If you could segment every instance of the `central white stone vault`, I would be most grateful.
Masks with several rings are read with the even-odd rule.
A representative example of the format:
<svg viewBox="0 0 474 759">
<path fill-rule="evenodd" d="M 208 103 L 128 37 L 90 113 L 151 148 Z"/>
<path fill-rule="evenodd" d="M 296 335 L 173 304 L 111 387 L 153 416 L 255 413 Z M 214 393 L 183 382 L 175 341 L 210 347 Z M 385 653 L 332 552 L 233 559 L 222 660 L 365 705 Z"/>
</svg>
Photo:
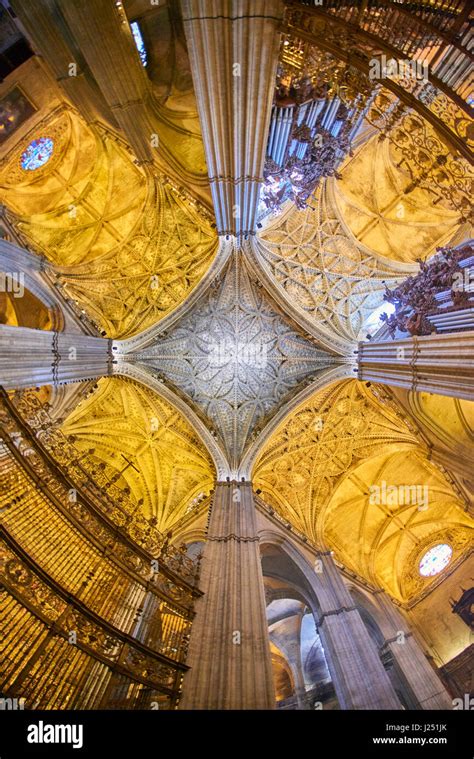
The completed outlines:
<svg viewBox="0 0 474 759">
<path fill-rule="evenodd" d="M 222 273 L 186 314 L 166 332 L 150 338 L 148 345 L 126 355 L 127 362 L 139 365 L 156 378 L 162 380 L 192 405 L 200 416 L 204 415 L 226 451 L 230 465 L 237 468 L 246 447 L 271 416 L 303 386 L 340 361 L 308 336 L 281 311 L 261 285 L 250 273 L 242 253 L 238 251 L 231 256 Z"/>
</svg>

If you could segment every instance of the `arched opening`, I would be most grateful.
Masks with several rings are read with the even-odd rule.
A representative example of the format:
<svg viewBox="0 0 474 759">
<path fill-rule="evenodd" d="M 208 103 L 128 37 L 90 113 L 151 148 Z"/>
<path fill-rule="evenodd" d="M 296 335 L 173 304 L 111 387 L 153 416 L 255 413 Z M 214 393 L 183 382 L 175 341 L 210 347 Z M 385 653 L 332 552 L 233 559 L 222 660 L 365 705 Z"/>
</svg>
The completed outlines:
<svg viewBox="0 0 474 759">
<path fill-rule="evenodd" d="M 38 297 L 25 287 L 20 272 L 10 273 L 0 272 L 0 324 L 4 325 L 30 328 L 34 329 L 49 330 L 53 329 L 53 317 L 50 309 L 45 306 Z"/>
<path fill-rule="evenodd" d="M 277 705 L 279 709 L 294 710 L 321 709 L 328 710 L 339 709 L 338 703 L 323 644 L 318 631 L 315 614 L 319 604 L 309 582 L 295 562 L 281 547 L 270 543 L 261 543 L 262 567 L 267 605 L 266 610 L 272 656 L 272 665 Z M 294 684 L 292 690 L 283 687 L 282 658 Z M 279 659 L 275 655 L 275 651 L 279 651 Z"/>
</svg>

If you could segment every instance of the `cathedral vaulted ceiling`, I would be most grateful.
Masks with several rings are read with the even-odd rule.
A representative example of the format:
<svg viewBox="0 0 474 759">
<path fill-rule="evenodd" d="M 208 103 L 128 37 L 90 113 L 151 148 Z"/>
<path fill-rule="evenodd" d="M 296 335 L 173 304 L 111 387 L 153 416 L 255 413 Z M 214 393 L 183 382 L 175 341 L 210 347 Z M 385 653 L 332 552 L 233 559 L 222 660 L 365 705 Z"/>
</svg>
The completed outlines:
<svg viewBox="0 0 474 759">
<path fill-rule="evenodd" d="M 431 584 L 433 578 L 421 576 L 418 569 L 421 560 L 428 549 L 438 543 L 448 543 L 453 550 L 452 561 L 462 559 L 470 548 L 473 536 L 472 520 L 466 512 L 466 505 L 440 470 L 428 460 L 425 452 L 420 449 L 412 451 L 410 455 L 387 447 L 383 452 L 370 457 L 343 476 L 326 506 L 322 516 L 324 539 L 344 565 L 375 584 L 385 587 L 392 595 L 402 601 L 413 600 Z"/>
<path fill-rule="evenodd" d="M 449 532 L 449 541 L 455 548 L 455 558 L 463 557 L 472 539 L 472 520 L 465 513 L 466 505 L 443 474 L 428 459 L 416 430 L 386 393 L 377 387 L 368 388 L 362 383 L 346 381 L 315 395 L 309 403 L 302 404 L 283 422 L 266 443 L 254 470 L 254 480 L 262 495 L 283 517 L 318 544 L 334 550 L 338 558 L 350 569 L 374 584 L 382 585 L 401 600 L 408 600 L 423 590 L 431 580 L 418 575 L 417 567 L 425 548 Z M 387 493 L 387 483 L 397 489 Z"/>
<path fill-rule="evenodd" d="M 438 197 L 435 205 L 433 194 L 427 189 L 418 187 L 413 172 L 413 165 L 387 140 L 382 141 L 375 135 L 368 143 L 361 146 L 352 157 L 348 158 L 341 170 L 341 178 L 335 185 L 337 203 L 344 221 L 361 243 L 383 258 L 410 264 L 435 252 L 436 248 L 447 244 L 459 225 L 459 211 L 449 205 L 448 200 Z"/>
<path fill-rule="evenodd" d="M 285 420 L 267 442 L 255 467 L 254 480 L 276 508 L 284 509 L 285 515 L 304 533 L 316 541 L 321 537 L 318 519 L 323 506 L 331 496 L 338 479 L 357 462 L 380 451 L 380 446 L 395 445 L 410 450 L 419 444 L 415 432 L 407 426 L 398 412 L 389 403 L 381 403 L 363 383 L 345 381 L 315 395 L 309 403 L 304 403 Z"/>
<path fill-rule="evenodd" d="M 179 3 L 163 1 L 152 4 L 133 0 L 124 4 L 129 19 L 138 18 L 147 58 L 146 71 L 151 93 L 150 102 L 150 116 L 160 142 L 160 151 L 166 156 L 167 160 L 188 183 L 205 188 L 208 184 L 207 170 L 190 64 L 182 22 Z"/>
<path fill-rule="evenodd" d="M 312 379 L 336 363 L 337 358 L 308 338 L 279 311 L 261 285 L 249 273 L 242 253 L 236 253 L 230 259 L 223 273 L 207 292 L 183 318 L 163 335 L 159 335 L 138 351 L 128 352 L 125 357 L 131 363 L 141 364 L 153 375 L 167 380 L 184 394 L 204 414 L 222 442 L 232 468 L 237 468 L 247 443 L 270 415 L 306 380 Z"/>
<path fill-rule="evenodd" d="M 409 269 L 382 259 L 358 241 L 345 224 L 334 195 L 334 183 L 328 180 L 315 194 L 312 204 L 306 210 L 299 210 L 289 204 L 283 214 L 270 222 L 259 236 L 255 247 L 261 263 L 282 290 L 287 300 L 309 318 L 315 329 L 342 350 L 355 343 L 363 334 L 364 324 L 374 309 L 383 303 L 384 284 L 408 273 Z"/>
<path fill-rule="evenodd" d="M 138 14 L 147 52 L 148 116 L 158 138 L 157 163 L 139 165 L 123 137 L 102 121 L 88 125 L 62 96 L 53 79 L 46 80 L 54 96 L 32 128 L 22 128 L 7 141 L 0 167 L 0 189 L 8 220 L 20 243 L 45 260 L 45 275 L 115 343 L 117 368 L 149 386 L 119 376 L 100 380 L 97 389 L 65 419 L 62 430 L 82 453 L 107 466 L 143 513 L 163 531 L 175 527 L 195 499 L 208 494 L 217 478 L 209 438 L 221 452 L 229 473 L 235 474 L 245 453 L 254 452 L 253 482 L 273 508 L 312 541 L 331 549 L 348 569 L 383 587 L 402 602 L 418 596 L 430 582 L 416 574 L 420 552 L 439 537 L 451 541 L 456 562 L 466 551 L 469 530 L 462 497 L 428 456 L 428 438 L 401 412 L 401 404 L 449 449 L 455 440 L 461 456 L 472 447 L 472 410 L 450 399 L 421 395 L 398 402 L 379 389 L 346 379 L 299 399 L 300 391 L 328 383 L 333 368 L 351 364 L 356 341 L 364 337 L 369 315 L 382 304 L 384 287 L 413 272 L 418 257 L 425 258 L 457 233 L 465 219 L 470 176 L 463 158 L 439 159 L 432 187 L 428 168 L 444 146 L 419 115 L 391 121 L 396 98 L 382 87 L 367 114 L 366 131 L 336 177 L 323 180 L 304 211 L 288 203 L 280 215 L 264 220 L 257 235 L 227 259 L 226 242 L 219 243 L 208 205 L 209 186 L 191 71 L 180 15 L 172 3 L 145 4 L 140 0 L 124 2 L 129 19 Z M 378 482 L 429 487 L 428 511 L 418 510 L 418 504 L 369 504 L 370 487 Z M 24 171 L 19 160 L 31 139 L 48 137 L 55 143 L 50 160 L 34 171 Z M 4 321 L 28 327 L 13 299 L 4 297 L 0 304 Z M 463 125 L 452 109 L 445 109 L 451 127 Z M 207 429 L 208 439 L 198 436 L 196 419 Z M 25 83 L 39 78 L 26 64 Z M 338 64 L 358 84 L 367 80 Z M 310 48 L 299 42 L 289 44 L 290 52 Z M 36 326 L 48 327 L 47 315 L 41 313 Z M 326 27 L 321 25 L 319 42 L 324 50 Z M 432 111 L 444 103 L 428 102 Z"/>
<path fill-rule="evenodd" d="M 80 404 L 64 423 L 62 430 L 81 452 L 93 450 L 94 459 L 105 463 L 117 477 L 120 473 L 119 486 L 129 488 L 132 501 L 142 503 L 141 507 L 147 519 L 153 518 L 159 531 L 168 531 L 182 518 L 193 499 L 208 494 L 215 480 L 215 470 L 202 442 L 182 414 L 154 393 L 131 381 L 112 378 L 101 380 L 95 393 Z"/>
<path fill-rule="evenodd" d="M 51 313 L 39 299 L 34 294 L 26 290 L 21 298 L 16 298 L 13 294 L 5 292 L 0 292 L 0 324 L 7 324 L 13 326 L 24 326 L 35 329 L 43 329 L 50 330 L 53 325 L 53 319 Z"/>
<path fill-rule="evenodd" d="M 51 136 L 55 146 L 50 161 L 32 173 L 21 170 L 19 159 L 29 140 L 23 140 L 3 163 L 0 173 L 2 196 L 9 209 L 9 218 L 26 243 L 53 264 L 56 285 L 63 289 L 66 296 L 78 302 L 109 337 L 126 337 L 154 324 L 183 301 L 210 266 L 217 248 L 217 238 L 204 211 L 198 212 L 196 202 L 187 198 L 160 173 L 143 171 L 135 165 L 129 152 L 104 131 L 93 130 L 69 110 L 65 110 L 45 120 L 36 133 Z"/>
</svg>

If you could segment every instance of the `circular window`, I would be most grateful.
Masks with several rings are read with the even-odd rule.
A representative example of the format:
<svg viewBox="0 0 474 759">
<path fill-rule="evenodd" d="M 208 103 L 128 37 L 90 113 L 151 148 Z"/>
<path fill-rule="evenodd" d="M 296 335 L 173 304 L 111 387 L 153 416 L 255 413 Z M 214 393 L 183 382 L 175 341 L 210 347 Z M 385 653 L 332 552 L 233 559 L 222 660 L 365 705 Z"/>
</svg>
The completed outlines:
<svg viewBox="0 0 474 759">
<path fill-rule="evenodd" d="M 419 564 L 419 571 L 422 576 L 429 577 L 436 575 L 442 571 L 450 562 L 452 555 L 452 548 L 446 544 L 438 544 L 427 551 L 422 558 Z"/>
<path fill-rule="evenodd" d="M 42 137 L 31 142 L 21 156 L 21 166 L 23 170 L 33 171 L 39 168 L 48 162 L 53 152 L 54 144 L 52 138 Z"/>
</svg>

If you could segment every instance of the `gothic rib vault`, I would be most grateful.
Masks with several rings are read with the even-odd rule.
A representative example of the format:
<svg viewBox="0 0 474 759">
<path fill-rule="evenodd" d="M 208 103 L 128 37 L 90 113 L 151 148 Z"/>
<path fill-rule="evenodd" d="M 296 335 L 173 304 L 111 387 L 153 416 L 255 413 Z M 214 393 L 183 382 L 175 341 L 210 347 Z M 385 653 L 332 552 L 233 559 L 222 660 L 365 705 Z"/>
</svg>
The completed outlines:
<svg viewBox="0 0 474 759">
<path fill-rule="evenodd" d="M 264 269 L 282 290 L 288 302 L 294 304 L 318 333 L 344 353 L 362 336 L 365 322 L 374 309 L 380 305 L 385 282 L 406 274 L 411 269 L 389 258 L 385 258 L 360 243 L 348 227 L 337 206 L 333 180 L 326 180 L 315 194 L 313 207 L 298 212 L 290 203 L 281 216 L 269 221 L 255 243 L 255 254 Z"/>
<path fill-rule="evenodd" d="M 391 397 L 381 388 L 367 388 L 361 383 L 346 381 L 318 394 L 294 411 L 276 430 L 264 447 L 255 468 L 254 481 L 266 500 L 286 519 L 317 544 L 334 550 L 340 561 L 351 570 L 385 588 L 400 601 L 412 600 L 429 585 L 415 570 L 427 546 L 444 534 L 454 547 L 454 559 L 460 561 L 469 549 L 472 532 L 472 521 L 466 512 L 466 503 L 439 469 L 429 461 L 427 448 L 421 443 L 418 431 L 403 415 Z M 429 502 L 423 503 L 422 493 L 406 502 L 371 502 L 370 493 L 374 485 L 381 487 L 383 482 L 403 486 L 405 482 L 425 484 L 429 492 Z"/>
<path fill-rule="evenodd" d="M 20 240 L 46 259 L 45 265 L 55 286 L 61 289 L 66 297 L 77 302 L 109 337 L 126 337 L 154 324 L 183 300 L 204 275 L 216 254 L 217 240 L 207 211 L 178 189 L 166 175 L 136 166 L 128 148 L 116 141 L 107 129 L 87 125 L 69 107 L 63 106 L 45 117 L 35 130 L 50 135 L 55 145 L 52 157 L 42 168 L 26 173 L 19 165 L 20 156 L 31 139 L 29 135 L 5 157 L 0 172 L 0 183 L 9 221 L 17 231 Z"/>
<path fill-rule="evenodd" d="M 314 410 L 322 397 L 317 389 L 352 374 L 352 352 L 370 314 L 381 303 L 384 283 L 397 281 L 413 270 L 413 265 L 366 247 L 346 223 L 342 191 L 358 192 L 358 174 L 342 172 L 343 182 L 327 179 L 315 193 L 314 207 L 299 211 L 288 204 L 279 217 L 267 219 L 258 235 L 233 252 L 233 244 L 218 242 L 203 207 L 178 192 L 165 176 L 135 167 L 126 150 L 104 131 L 94 131 L 66 108 L 47 116 L 39 129 L 51 132 L 57 143 L 55 158 L 31 178 L 14 170 L 29 136 L 5 159 L 2 176 L 9 221 L 22 239 L 45 257 L 48 276 L 111 337 L 116 338 L 117 378 L 100 382 L 98 393 L 80 404 L 63 426 L 82 452 L 94 447 L 98 458 L 120 472 L 123 452 L 137 467 L 127 467 L 120 478 L 147 515 L 165 529 L 178 523 L 195 497 L 210 492 L 213 468 L 221 463 L 220 476 L 239 472 L 241 461 L 250 462 L 242 471 L 250 473 L 256 458 L 255 484 L 263 486 L 262 462 L 271 446 L 275 445 L 284 419 L 289 419 L 297 403 L 318 421 L 323 414 Z M 138 443 L 143 420 L 150 418 L 148 392 L 133 382 L 121 387 L 121 375 L 134 378 L 162 396 L 161 404 L 175 403 L 174 425 L 183 425 L 187 407 L 202 449 L 192 465 L 186 449 L 174 446 L 162 472 L 159 443 L 144 453 Z M 290 506 L 285 497 L 287 477 L 277 481 L 275 472 L 272 490 L 262 488 L 273 505 L 309 537 L 324 540 L 335 533 L 335 510 L 325 496 L 314 501 L 327 523 L 326 533 L 317 528 L 312 506 L 294 507 L 299 491 L 295 484 Z M 336 447 L 345 462 L 355 441 L 369 455 L 358 432 L 347 437 L 334 417 L 331 422 Z M 428 580 L 408 585 L 393 570 L 385 579 L 396 597 L 411 597 L 429 584 Z M 111 428 L 121 416 L 120 434 L 134 441 L 121 452 Z M 403 221 L 408 230 L 417 223 L 418 206 L 414 200 Z M 372 162 L 373 140 L 359 148 L 358 161 Z M 362 575 L 380 581 L 381 577 L 359 561 L 352 566 Z M 177 473 L 187 472 L 181 492 L 176 491 Z M 311 422 L 301 452 L 309 445 L 315 432 Z M 204 447 L 221 455 L 211 463 Z M 343 544 L 328 540 L 344 556 Z M 363 543 L 369 535 L 360 527 Z M 118 181 L 127 188 L 117 193 Z"/>
<path fill-rule="evenodd" d="M 21 251 L 33 283 L 60 293 L 57 302 L 88 319 L 89 333 L 107 338 L 110 376 L 87 380 L 69 393 L 55 381 L 36 396 L 49 402 L 53 425 L 95 470 L 105 470 L 131 503 L 130 523 L 140 522 L 137 540 L 153 528 L 201 539 L 210 494 L 219 487 L 209 543 L 217 556 L 226 538 L 242 529 L 255 578 L 260 566 L 253 488 L 261 493 L 259 507 L 293 538 L 328 557 L 332 550 L 339 568 L 365 586 L 385 592 L 406 610 L 425 600 L 443 577 L 421 577 L 417 567 L 428 547 L 447 540 L 454 551 L 449 571 L 455 571 L 467 559 L 472 541 L 472 522 L 467 511 L 474 484 L 457 458 L 473 455 L 473 403 L 436 395 L 389 390 L 354 378 L 357 342 L 365 337 L 369 316 L 383 304 L 383 290 L 418 270 L 417 257 L 430 258 L 438 245 L 461 240 L 470 232 L 464 215 L 443 196 L 433 201 L 423 168 L 407 161 L 391 139 L 391 123 L 377 136 L 369 129 L 360 136 L 356 151 L 340 168 L 341 177 L 324 179 L 303 211 L 288 203 L 279 215 L 263 218 L 251 238 L 222 234 L 256 218 L 276 61 L 278 2 L 259 0 L 266 37 L 252 36 L 248 52 L 251 63 L 234 82 L 215 56 L 203 56 L 198 15 L 199 0 L 186 0 L 188 44 L 195 56 L 192 74 L 209 100 L 201 138 L 180 18 L 175 18 L 163 35 L 184 62 L 184 73 L 160 70 L 155 60 L 150 72 L 150 124 L 156 126 L 162 153 L 149 160 L 137 160 L 136 144 L 149 148 L 149 137 L 136 121 L 132 152 L 129 133 L 85 116 L 64 99 L 53 80 L 47 82 L 54 95 L 1 154 L 0 183 L 7 227 Z M 407 482 L 429 488 L 429 503 L 371 503 L 371 487 L 406 487 Z M 22 169 L 19 160 L 31 141 L 45 135 L 55 141 L 51 159 L 32 173 Z M 226 479 L 246 482 L 242 524 L 218 523 L 218 509 L 236 519 Z M 54 308 L 41 302 L 32 327 L 61 331 Z M 7 326 L 29 327 L 11 298 L 0 303 Z M 221 35 L 217 24 L 210 37 L 214 54 L 221 40 L 230 46 L 222 60 L 228 63 L 241 36 Z M 106 81 L 113 73 L 113 45 L 93 62 Z M 202 149 L 217 167 L 211 180 L 216 220 L 211 211 Z M 255 53 L 266 43 L 265 67 L 258 69 L 258 98 L 254 97 Z M 151 11 L 143 24 L 152 36 L 158 18 Z M 21 254 L 1 247 L 0 254 L 14 263 Z M 235 124 L 226 111 L 231 101 L 240 108 Z M 241 225 L 232 201 L 244 198 Z M 168 59 L 158 44 L 150 58 Z M 76 13 L 86 13 L 88 4 L 80 0 Z M 147 97 L 130 105 L 144 108 Z M 240 145 L 237 161 L 232 139 Z"/>
<path fill-rule="evenodd" d="M 164 400 L 151 391 L 128 380 L 112 378 L 100 380 L 97 392 L 70 414 L 62 426 L 62 431 L 83 453 L 93 450 L 95 461 L 105 463 L 110 470 L 121 474 L 117 479 L 117 487 L 128 488 L 133 502 L 141 502 L 141 510 L 147 519 L 152 519 L 158 530 L 166 533 L 184 516 L 194 498 L 208 494 L 214 483 L 215 475 L 213 464 L 201 441 L 183 415 Z"/>
<path fill-rule="evenodd" d="M 154 377 L 166 379 L 206 416 L 207 423 L 218 437 L 226 453 L 231 471 L 238 471 L 246 445 L 264 425 L 269 416 L 299 388 L 304 381 L 314 380 L 326 370 L 337 365 L 337 357 L 329 353 L 308 337 L 278 309 L 261 285 L 248 271 L 243 251 L 236 249 L 219 278 L 184 317 L 163 334 L 152 337 L 138 350 L 122 353 L 122 361 L 143 366 Z"/>
</svg>

